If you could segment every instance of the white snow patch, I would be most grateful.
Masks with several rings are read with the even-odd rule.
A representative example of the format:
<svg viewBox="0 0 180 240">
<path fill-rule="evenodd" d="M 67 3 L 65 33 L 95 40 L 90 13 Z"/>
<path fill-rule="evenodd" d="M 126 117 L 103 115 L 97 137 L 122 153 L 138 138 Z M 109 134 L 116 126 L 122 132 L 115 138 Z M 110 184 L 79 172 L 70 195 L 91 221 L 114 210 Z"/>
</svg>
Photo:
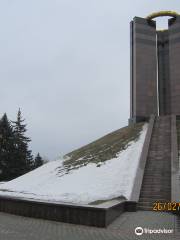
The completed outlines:
<svg viewBox="0 0 180 240">
<path fill-rule="evenodd" d="M 145 124 L 138 140 L 130 142 L 127 149 L 119 153 L 118 157 L 107 161 L 99 167 L 94 163 L 91 163 L 78 169 L 72 170 L 67 174 L 60 177 L 58 172 L 58 168 L 63 168 L 63 163 L 62 159 L 56 161 L 50 162 L 35 170 L 16 179 L 3 184 L 0 187 L 0 195 L 13 196 L 27 198 L 31 198 L 41 200 L 85 204 L 98 200 L 108 200 L 122 195 L 129 199 L 132 190 L 133 184 L 137 169 L 147 129 L 147 124 Z"/>
</svg>

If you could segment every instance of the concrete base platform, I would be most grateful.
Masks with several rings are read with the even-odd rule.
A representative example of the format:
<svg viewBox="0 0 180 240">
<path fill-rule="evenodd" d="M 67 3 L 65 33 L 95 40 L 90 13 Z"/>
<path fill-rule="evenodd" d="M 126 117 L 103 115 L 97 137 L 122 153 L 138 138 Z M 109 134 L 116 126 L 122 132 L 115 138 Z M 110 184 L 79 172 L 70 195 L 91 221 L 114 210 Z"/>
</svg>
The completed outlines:
<svg viewBox="0 0 180 240">
<path fill-rule="evenodd" d="M 38 218 L 42 218 L 42 219 L 58 221 L 67 223 L 80 224 L 89 226 L 102 227 L 106 227 L 125 211 L 136 211 L 136 207 L 137 203 L 136 202 L 123 200 L 117 201 L 111 201 L 103 204 L 97 205 L 91 206 L 93 205 L 80 205 L 63 203 L 43 201 L 39 201 L 31 199 L 24 199 L 15 197 L 11 197 L 1 196 L 0 199 L 0 211 L 8 213 L 27 217 Z"/>
<path fill-rule="evenodd" d="M 23 217 L 0 212 L 0 239 L 7 240 L 97 240 L 129 240 L 140 239 L 144 240 L 149 239 L 175 240 L 180 239 L 180 220 L 177 216 L 170 213 L 168 213 L 139 211 L 134 213 L 126 212 L 124 213 L 105 229 L 93 227 L 83 226 L 38 219 Z M 140 227 L 144 228 L 155 229 L 164 228 L 169 229 L 173 229 L 174 232 L 170 234 L 142 234 L 141 236 L 137 236 L 134 231 L 136 227 Z"/>
</svg>

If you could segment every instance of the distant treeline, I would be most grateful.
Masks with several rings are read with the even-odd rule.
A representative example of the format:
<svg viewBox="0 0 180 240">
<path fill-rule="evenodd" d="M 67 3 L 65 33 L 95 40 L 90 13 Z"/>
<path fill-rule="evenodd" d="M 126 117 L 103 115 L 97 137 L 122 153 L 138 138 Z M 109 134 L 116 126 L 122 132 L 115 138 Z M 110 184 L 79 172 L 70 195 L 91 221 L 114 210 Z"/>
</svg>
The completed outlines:
<svg viewBox="0 0 180 240">
<path fill-rule="evenodd" d="M 28 144 L 32 140 L 26 136 L 26 124 L 24 124 L 24 120 L 22 117 L 21 111 L 19 108 L 16 121 L 10 121 L 5 113 L 0 120 L 0 181 L 6 181 L 11 180 L 28 172 L 42 165 L 43 165 L 43 160 L 39 153 L 38 153 L 34 159 L 32 152 L 29 148 Z"/>
</svg>

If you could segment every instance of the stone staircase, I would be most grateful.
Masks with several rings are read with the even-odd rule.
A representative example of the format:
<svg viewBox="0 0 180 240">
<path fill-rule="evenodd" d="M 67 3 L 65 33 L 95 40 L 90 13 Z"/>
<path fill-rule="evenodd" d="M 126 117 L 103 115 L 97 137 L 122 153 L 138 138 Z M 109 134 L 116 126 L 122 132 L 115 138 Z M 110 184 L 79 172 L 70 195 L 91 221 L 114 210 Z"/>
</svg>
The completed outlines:
<svg viewBox="0 0 180 240">
<path fill-rule="evenodd" d="M 152 210 L 155 202 L 169 202 L 171 199 L 171 116 L 159 116 L 161 117 L 156 117 L 153 129 L 152 134 L 147 160 L 145 168 L 143 180 L 140 195 L 138 206 L 138 210 Z"/>
</svg>

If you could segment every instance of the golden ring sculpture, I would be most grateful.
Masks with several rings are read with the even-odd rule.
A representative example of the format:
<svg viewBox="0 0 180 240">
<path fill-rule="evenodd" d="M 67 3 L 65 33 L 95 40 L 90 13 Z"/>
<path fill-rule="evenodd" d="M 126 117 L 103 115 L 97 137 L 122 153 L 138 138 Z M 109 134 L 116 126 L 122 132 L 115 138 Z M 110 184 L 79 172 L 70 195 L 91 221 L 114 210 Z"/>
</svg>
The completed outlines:
<svg viewBox="0 0 180 240">
<path fill-rule="evenodd" d="M 176 18 L 178 16 L 180 16 L 180 14 L 174 11 L 158 11 L 160 12 L 155 12 L 151 14 L 146 17 L 147 20 L 152 20 L 152 19 L 157 17 L 168 16 Z"/>
</svg>

